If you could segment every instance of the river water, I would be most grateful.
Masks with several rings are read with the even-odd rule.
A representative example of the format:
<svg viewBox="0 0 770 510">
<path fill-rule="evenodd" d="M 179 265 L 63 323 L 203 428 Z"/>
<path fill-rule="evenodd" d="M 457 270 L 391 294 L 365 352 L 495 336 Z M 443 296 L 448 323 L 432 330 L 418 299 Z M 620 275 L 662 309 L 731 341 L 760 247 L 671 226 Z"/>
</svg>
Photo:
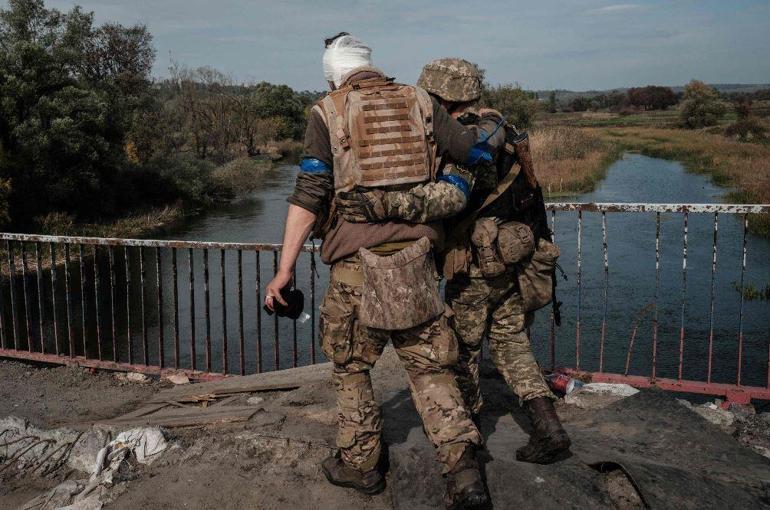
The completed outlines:
<svg viewBox="0 0 770 510">
<path fill-rule="evenodd" d="M 583 213 L 581 289 L 577 288 L 577 251 L 578 233 L 576 212 L 556 214 L 556 238 L 562 252 L 560 262 L 569 280 L 559 282 L 558 296 L 562 303 L 563 326 L 556 330 L 556 365 L 575 365 L 578 304 L 580 299 L 580 367 L 598 371 L 602 321 L 606 310 L 604 371 L 624 372 L 629 340 L 634 324 L 639 324 L 628 373 L 649 374 L 651 368 L 655 287 L 655 214 L 611 213 L 607 215 L 608 260 L 607 299 L 606 308 L 601 214 Z M 658 304 L 657 374 L 663 377 L 678 377 L 681 323 L 684 312 L 683 378 L 703 379 L 708 363 L 708 345 L 712 322 L 711 305 L 711 267 L 714 215 L 691 214 L 689 220 L 686 290 L 683 294 L 683 214 L 661 214 L 660 285 Z M 744 342 L 742 377 L 744 384 L 763 385 L 767 382 L 768 341 L 770 337 L 770 305 L 765 301 L 745 301 L 743 322 L 739 324 L 740 294 L 735 288 L 741 279 L 742 218 L 723 214 L 719 217 L 717 274 L 714 285 L 713 342 L 713 381 L 735 382 L 738 365 L 738 330 L 743 328 Z M 268 173 L 258 193 L 198 216 L 164 234 L 167 239 L 280 243 L 287 206 L 285 199 L 292 190 L 297 170 L 295 166 L 279 166 Z M 666 202 L 719 203 L 728 190 L 715 186 L 704 176 L 686 172 L 680 163 L 630 154 L 610 166 L 606 177 L 593 192 L 574 198 L 580 202 Z M 244 327 L 248 370 L 255 367 L 248 355 L 256 351 L 256 298 L 254 253 L 244 254 L 245 304 Z M 770 241 L 749 234 L 746 282 L 762 289 L 770 280 Z M 548 312 L 540 312 L 532 330 L 534 348 L 541 362 L 550 366 Z M 280 367 L 292 366 L 294 356 L 294 323 L 282 320 L 278 330 Z M 262 356 L 264 369 L 270 369 L 275 360 L 273 320 L 263 316 Z M 310 360 L 313 328 L 310 321 L 297 325 L 297 357 L 299 364 Z M 311 276 L 309 256 L 304 253 L 298 264 L 298 286 L 305 291 L 310 309 L 309 284 Z M 328 269 L 319 262 L 315 306 L 319 304 L 328 279 Z M 273 255 L 263 252 L 260 263 L 262 286 L 272 275 Z M 236 314 L 229 311 L 228 328 L 232 339 L 237 329 Z M 189 302 L 180 295 L 180 316 L 189 315 Z M 226 259 L 227 273 L 235 274 L 235 258 Z M 222 313 L 217 298 L 212 300 L 212 317 Z M 212 279 L 211 296 L 219 296 L 218 277 Z M 228 284 L 228 301 L 235 302 L 235 285 Z M 211 337 L 218 338 L 220 331 L 214 324 Z M 230 367 L 237 362 L 232 346 Z M 319 349 L 315 357 L 323 359 Z M 214 352 L 214 366 L 219 365 Z"/>
</svg>

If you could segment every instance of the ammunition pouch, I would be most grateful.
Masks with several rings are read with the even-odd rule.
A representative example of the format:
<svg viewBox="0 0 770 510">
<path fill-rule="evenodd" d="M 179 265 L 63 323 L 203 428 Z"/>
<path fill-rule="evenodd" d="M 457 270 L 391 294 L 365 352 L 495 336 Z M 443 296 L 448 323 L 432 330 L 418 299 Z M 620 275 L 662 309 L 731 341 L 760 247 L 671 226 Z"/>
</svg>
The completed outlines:
<svg viewBox="0 0 770 510">
<path fill-rule="evenodd" d="M 542 308 L 553 301 L 554 293 L 554 279 L 556 264 L 560 251 L 556 245 L 542 238 L 538 242 L 537 248 L 530 258 L 518 266 L 518 280 L 520 293 L 523 301 L 524 313 L 532 312 Z"/>
<path fill-rule="evenodd" d="M 359 250 L 363 271 L 363 281 L 361 303 L 358 316 L 361 325 L 372 328 L 386 330 L 402 330 L 414 327 L 438 316 L 444 311 L 444 304 L 439 291 L 439 281 L 430 242 L 426 236 L 391 256 L 380 256 L 364 248 Z"/>
<path fill-rule="evenodd" d="M 497 248 L 500 258 L 504 264 L 509 265 L 518 263 L 530 257 L 535 250 L 535 242 L 534 235 L 531 228 L 524 224 L 515 221 L 511 221 L 503 224 L 498 227 Z"/>
</svg>

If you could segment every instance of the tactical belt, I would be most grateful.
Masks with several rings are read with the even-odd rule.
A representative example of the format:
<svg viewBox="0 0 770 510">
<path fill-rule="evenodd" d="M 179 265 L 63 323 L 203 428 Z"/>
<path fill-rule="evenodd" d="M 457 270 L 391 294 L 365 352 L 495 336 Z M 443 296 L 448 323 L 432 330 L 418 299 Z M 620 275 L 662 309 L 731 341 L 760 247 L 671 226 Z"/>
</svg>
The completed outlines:
<svg viewBox="0 0 770 510">
<path fill-rule="evenodd" d="M 356 256 L 338 262 L 333 265 L 331 269 L 331 277 L 333 281 L 346 284 L 352 286 L 361 286 L 363 283 L 363 272 L 357 254 Z"/>
<path fill-rule="evenodd" d="M 363 271 L 358 253 L 334 264 L 331 269 L 331 276 L 334 281 L 353 286 L 359 286 L 363 284 Z M 398 252 L 414 243 L 416 241 L 401 241 L 397 242 L 384 243 L 367 249 L 371 252 L 381 256 L 388 256 Z"/>
</svg>

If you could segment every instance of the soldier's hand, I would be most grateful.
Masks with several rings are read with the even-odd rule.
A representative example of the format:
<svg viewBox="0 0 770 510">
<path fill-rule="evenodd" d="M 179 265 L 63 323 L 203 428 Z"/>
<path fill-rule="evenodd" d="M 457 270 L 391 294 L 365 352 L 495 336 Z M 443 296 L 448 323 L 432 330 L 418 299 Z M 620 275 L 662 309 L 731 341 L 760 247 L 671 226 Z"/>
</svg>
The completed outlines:
<svg viewBox="0 0 770 510">
<path fill-rule="evenodd" d="M 489 118 L 502 119 L 503 115 L 497 110 L 490 108 L 481 108 L 478 112 L 479 117 L 484 118 Z"/>
<path fill-rule="evenodd" d="M 387 219 L 387 215 L 384 202 L 385 192 L 377 190 L 372 190 L 368 191 L 361 191 L 341 192 L 337 194 L 335 198 L 337 210 L 344 220 L 354 223 L 378 222 Z"/>
</svg>

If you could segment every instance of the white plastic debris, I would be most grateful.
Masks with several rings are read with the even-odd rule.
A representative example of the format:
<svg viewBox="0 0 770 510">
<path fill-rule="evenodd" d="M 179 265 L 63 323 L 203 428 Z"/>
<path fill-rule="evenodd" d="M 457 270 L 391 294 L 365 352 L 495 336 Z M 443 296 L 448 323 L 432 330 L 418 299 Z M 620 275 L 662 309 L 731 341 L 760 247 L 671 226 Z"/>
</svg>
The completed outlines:
<svg viewBox="0 0 770 510">
<path fill-rule="evenodd" d="M 247 399 L 247 404 L 252 405 L 257 405 L 261 404 L 264 400 L 264 397 L 255 396 Z"/>
<path fill-rule="evenodd" d="M 166 377 L 166 380 L 176 385 L 186 384 L 190 384 L 190 379 L 184 374 L 173 374 Z"/>
<path fill-rule="evenodd" d="M 126 374 L 126 381 L 142 384 L 146 384 L 150 382 L 150 378 L 144 374 L 133 372 L 129 372 L 131 373 Z"/>
<path fill-rule="evenodd" d="M 640 391 L 627 384 L 597 383 L 590 383 L 584 385 L 580 388 L 566 395 L 564 399 L 565 403 L 573 405 L 583 409 L 592 409 L 604 407 L 612 403 L 636 394 Z"/>
<path fill-rule="evenodd" d="M 142 464 L 149 464 L 169 446 L 159 428 L 151 428 L 137 428 L 122 432 L 112 441 L 99 451 L 92 473 L 91 480 L 99 476 L 103 471 L 112 467 L 116 469 L 123 460 L 127 458 L 130 453 L 134 454 L 137 461 Z"/>
</svg>

